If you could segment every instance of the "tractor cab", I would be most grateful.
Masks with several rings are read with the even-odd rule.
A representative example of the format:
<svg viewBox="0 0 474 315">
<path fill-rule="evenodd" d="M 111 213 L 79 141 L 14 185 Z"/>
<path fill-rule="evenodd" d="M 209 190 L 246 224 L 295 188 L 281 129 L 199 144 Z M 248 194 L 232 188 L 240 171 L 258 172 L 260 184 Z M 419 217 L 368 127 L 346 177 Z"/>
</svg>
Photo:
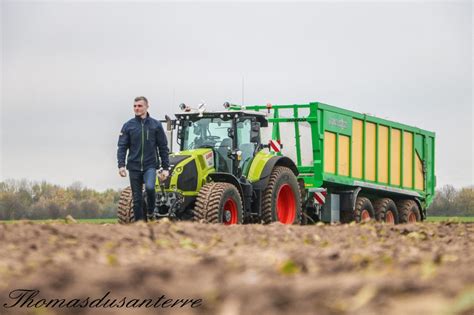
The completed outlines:
<svg viewBox="0 0 474 315">
<path fill-rule="evenodd" d="M 238 178 L 247 175 L 251 162 L 256 153 L 262 148 L 260 133 L 260 127 L 268 127 L 268 122 L 264 114 L 257 112 L 241 110 L 237 111 L 209 112 L 191 112 L 176 114 L 177 119 L 175 123 L 178 129 L 178 142 L 180 146 L 180 151 L 185 151 L 206 148 L 212 149 L 214 153 L 214 159 L 216 172 L 232 174 Z"/>
</svg>

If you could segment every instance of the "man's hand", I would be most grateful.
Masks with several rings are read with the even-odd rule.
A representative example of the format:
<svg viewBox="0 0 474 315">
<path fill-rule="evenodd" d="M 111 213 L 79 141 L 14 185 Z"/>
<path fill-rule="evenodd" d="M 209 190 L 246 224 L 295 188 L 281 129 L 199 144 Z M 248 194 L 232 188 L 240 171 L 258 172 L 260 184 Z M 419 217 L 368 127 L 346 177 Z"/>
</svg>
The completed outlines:
<svg viewBox="0 0 474 315">
<path fill-rule="evenodd" d="M 157 175 L 159 179 L 160 182 L 163 182 L 167 179 L 169 175 L 169 171 L 167 170 L 157 170 Z"/>
<path fill-rule="evenodd" d="M 122 177 L 126 177 L 127 175 L 127 173 L 125 167 L 120 167 L 119 170 L 119 175 Z"/>
</svg>

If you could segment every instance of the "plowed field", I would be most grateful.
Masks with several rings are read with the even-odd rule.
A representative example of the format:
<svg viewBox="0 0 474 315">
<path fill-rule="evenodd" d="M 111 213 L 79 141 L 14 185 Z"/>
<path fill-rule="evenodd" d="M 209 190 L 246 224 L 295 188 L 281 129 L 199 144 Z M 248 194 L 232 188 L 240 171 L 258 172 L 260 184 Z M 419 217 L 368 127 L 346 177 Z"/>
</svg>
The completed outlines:
<svg viewBox="0 0 474 315">
<path fill-rule="evenodd" d="M 0 314 L 85 314 L 118 313 L 153 314 L 358 314 L 474 314 L 474 223 L 426 223 L 392 226 L 374 223 L 339 225 L 287 226 L 281 224 L 225 226 L 196 223 L 174 223 L 163 221 L 158 223 L 125 225 L 61 224 L 0 224 Z M 185 298 L 190 302 L 183 306 Z"/>
</svg>

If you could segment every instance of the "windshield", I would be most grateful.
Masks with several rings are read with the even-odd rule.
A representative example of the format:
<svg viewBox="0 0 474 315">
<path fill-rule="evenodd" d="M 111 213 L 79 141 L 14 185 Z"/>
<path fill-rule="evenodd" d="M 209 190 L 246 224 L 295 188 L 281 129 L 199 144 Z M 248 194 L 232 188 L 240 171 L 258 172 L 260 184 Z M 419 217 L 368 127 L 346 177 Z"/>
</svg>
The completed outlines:
<svg viewBox="0 0 474 315">
<path fill-rule="evenodd" d="M 232 120 L 225 121 L 219 118 L 204 118 L 194 122 L 190 122 L 191 125 L 186 127 L 185 129 L 183 145 L 183 150 L 198 149 L 196 148 L 209 147 L 215 148 L 224 147 L 232 148 L 232 142 L 228 135 L 228 131 L 232 126 Z"/>
</svg>

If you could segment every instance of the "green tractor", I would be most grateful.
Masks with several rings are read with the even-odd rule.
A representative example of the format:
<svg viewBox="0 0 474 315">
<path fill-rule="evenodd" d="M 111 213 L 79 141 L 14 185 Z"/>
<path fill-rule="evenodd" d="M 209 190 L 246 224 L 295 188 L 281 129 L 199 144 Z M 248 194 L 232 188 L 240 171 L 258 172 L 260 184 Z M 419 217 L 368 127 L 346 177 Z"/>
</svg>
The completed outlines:
<svg viewBox="0 0 474 315">
<path fill-rule="evenodd" d="M 280 222 L 284 224 L 299 224 L 302 220 L 300 184 L 297 179 L 298 170 L 295 164 L 290 158 L 282 156 L 271 150 L 271 144 L 261 143 L 261 129 L 269 127 L 265 113 L 254 111 L 229 109 L 230 104 L 226 103 L 224 111 L 208 112 L 201 108 L 197 111 L 182 106 L 183 112 L 175 115 L 175 120 L 167 119 L 167 130 L 173 133 L 176 129 L 177 141 L 180 147 L 180 152 L 170 154 L 171 171 L 167 180 L 160 184 L 157 178 L 156 189 L 156 201 L 155 214 L 157 218 L 167 217 L 179 220 L 192 220 L 212 223 L 231 224 Z M 131 189 L 127 187 L 121 194 L 118 212 L 119 223 L 127 223 L 134 221 Z"/>
</svg>

